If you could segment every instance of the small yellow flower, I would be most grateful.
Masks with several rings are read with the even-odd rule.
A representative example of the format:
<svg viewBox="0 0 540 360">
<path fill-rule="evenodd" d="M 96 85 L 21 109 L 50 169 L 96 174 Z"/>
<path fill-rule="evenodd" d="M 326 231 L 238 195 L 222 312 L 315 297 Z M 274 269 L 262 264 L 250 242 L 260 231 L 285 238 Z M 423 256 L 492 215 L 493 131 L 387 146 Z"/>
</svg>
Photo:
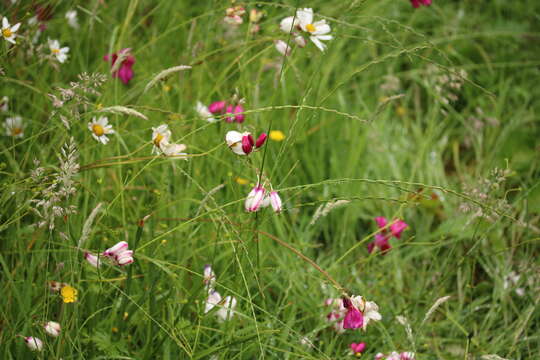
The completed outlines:
<svg viewBox="0 0 540 360">
<path fill-rule="evenodd" d="M 235 180 L 239 185 L 246 185 L 250 182 L 248 180 L 240 177 L 236 177 Z"/>
<path fill-rule="evenodd" d="M 164 86 L 163 84 L 163 89 L 165 92 L 169 92 L 171 90 L 171 86 L 165 84 Z"/>
<path fill-rule="evenodd" d="M 98 103 L 96 106 L 97 111 L 98 110 L 101 110 L 103 108 L 103 104 L 102 103 Z"/>
<path fill-rule="evenodd" d="M 282 131 L 278 130 L 272 130 L 271 132 L 270 130 L 269 138 L 274 141 L 283 141 L 286 137 L 284 133 Z"/>
<path fill-rule="evenodd" d="M 402 117 L 406 115 L 407 113 L 407 109 L 404 107 L 400 105 L 396 107 L 396 112 L 398 116 Z"/>
<path fill-rule="evenodd" d="M 111 331 L 114 333 L 118 333 L 119 329 L 116 327 L 112 327 Z"/>
<path fill-rule="evenodd" d="M 66 285 L 61 288 L 61 294 L 64 303 L 72 303 L 77 301 L 77 290 L 69 285 Z"/>
</svg>

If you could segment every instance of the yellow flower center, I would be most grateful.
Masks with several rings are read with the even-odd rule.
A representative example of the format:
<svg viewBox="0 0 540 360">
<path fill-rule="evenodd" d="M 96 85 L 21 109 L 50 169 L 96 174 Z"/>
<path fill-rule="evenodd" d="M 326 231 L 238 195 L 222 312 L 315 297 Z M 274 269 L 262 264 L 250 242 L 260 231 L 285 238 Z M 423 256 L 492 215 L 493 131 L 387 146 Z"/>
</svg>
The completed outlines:
<svg viewBox="0 0 540 360">
<path fill-rule="evenodd" d="M 2 29 L 2 35 L 6 38 L 10 38 L 13 34 L 13 33 L 10 28 L 6 28 Z"/>
<path fill-rule="evenodd" d="M 316 31 L 316 27 L 312 24 L 307 24 L 306 26 L 306 30 L 311 33 L 315 32 Z"/>
<path fill-rule="evenodd" d="M 98 124 L 94 124 L 92 127 L 92 130 L 96 136 L 100 136 L 104 135 L 105 131 L 103 127 L 102 126 Z"/>
<path fill-rule="evenodd" d="M 23 132 L 22 128 L 16 127 L 15 127 L 11 129 L 11 134 L 12 136 L 16 136 L 22 133 Z"/>
<path fill-rule="evenodd" d="M 57 54 L 60 53 L 60 49 L 53 49 L 51 50 L 53 54 Z"/>
<path fill-rule="evenodd" d="M 158 133 L 155 138 L 154 141 L 154 145 L 157 147 L 159 147 L 159 145 L 163 138 L 163 135 L 159 133 Z"/>
</svg>

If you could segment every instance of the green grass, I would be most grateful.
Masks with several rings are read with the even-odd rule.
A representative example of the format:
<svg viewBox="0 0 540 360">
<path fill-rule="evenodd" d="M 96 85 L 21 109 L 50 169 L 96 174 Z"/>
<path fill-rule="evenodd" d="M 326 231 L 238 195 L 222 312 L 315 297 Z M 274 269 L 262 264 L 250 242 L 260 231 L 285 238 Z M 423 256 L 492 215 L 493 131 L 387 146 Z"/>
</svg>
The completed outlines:
<svg viewBox="0 0 540 360">
<path fill-rule="evenodd" d="M 22 24 L 16 47 L 1 39 L 2 69 L 0 96 L 10 97 L 10 111 L 0 116 L 22 115 L 26 125 L 24 138 L 1 138 L 0 252 L 1 282 L 0 311 L 0 358 L 5 359 L 185 359 L 248 359 L 347 358 L 351 341 L 368 343 L 364 357 L 372 359 L 377 352 L 414 351 L 417 359 L 479 359 L 491 353 L 507 359 L 536 359 L 540 348 L 538 238 L 540 216 L 538 90 L 540 40 L 538 1 L 441 1 L 415 11 L 407 0 L 244 2 L 246 9 L 257 7 L 265 13 L 259 34 L 250 35 L 246 16 L 235 34 L 227 36 L 222 20 L 229 1 L 96 1 L 86 2 L 48 2 L 53 14 L 38 44 L 50 37 L 70 47 L 69 60 L 57 68 L 30 52 L 28 19 L 35 13 L 29 2 L 3 3 L 1 13 Z M 82 170 L 75 176 L 77 192 L 61 206 L 75 205 L 77 212 L 57 219 L 55 229 L 38 228 L 34 200 L 50 182 L 34 183 L 30 175 L 38 158 L 48 175 L 59 168 L 59 149 L 74 138 Z M 323 54 L 310 43 L 304 49 L 296 47 L 280 69 L 281 57 L 272 40 L 288 38 L 278 28 L 280 19 L 293 15 L 296 7 L 311 7 L 331 24 L 334 37 Z M 325 299 L 358 294 L 378 303 L 383 319 L 363 331 L 334 332 L 326 320 Z M 107 81 L 67 129 L 53 112 L 50 94 L 67 87 L 81 72 L 107 74 Z M 86 219 L 99 203 L 103 204 L 82 249 L 100 252 L 124 239 L 135 249 L 135 263 L 125 267 L 91 268 L 77 247 Z M 246 100 L 246 120 L 241 126 L 221 122 L 208 124 L 193 111 L 197 100 L 207 103 L 229 98 L 236 92 Z M 257 134 L 270 128 L 286 133 L 284 142 L 268 141 L 265 149 L 241 159 L 223 143 L 226 131 L 244 129 Z M 201 275 L 205 264 L 211 264 L 217 275 L 217 291 L 238 298 L 235 316 L 230 321 L 218 322 L 214 313 L 204 314 L 206 294 Z M 252 215 L 245 212 L 242 203 L 262 170 L 284 200 L 284 211 L 277 216 L 269 208 Z M 388 255 L 368 254 L 366 246 L 377 232 L 374 217 L 403 218 L 410 226 Z M 101 107 L 124 105 L 145 114 L 147 121 L 134 116 L 107 114 L 116 132 L 105 147 L 93 139 L 86 125 Z M 151 128 L 166 123 L 172 130 L 174 141 L 187 144 L 188 161 L 151 155 Z M 110 76 L 110 66 L 102 56 L 127 47 L 133 48 L 135 76 L 127 87 Z M 461 69 L 468 72 L 456 100 L 446 105 L 436 87 L 436 76 L 458 74 Z M 46 285 L 51 280 L 69 283 L 78 290 L 78 302 L 67 304 Z M 144 93 L 145 87 L 160 71 L 183 64 L 193 69 L 177 72 Z M 310 224 L 318 207 L 336 200 L 350 201 Z M 45 342 L 42 353 L 30 353 L 21 336 L 37 336 Z M 62 323 L 60 338 L 47 337 L 40 325 L 49 320 Z M 78 9 L 80 30 L 71 29 L 63 18 L 66 10 Z M 400 79 L 400 87 L 388 93 L 380 89 L 388 74 Z M 451 296 L 424 322 L 424 317 L 436 299 Z M 518 283 L 505 288 L 504 279 L 512 270 L 521 275 Z M 509 169 L 503 182 L 491 181 L 495 169 Z M 413 336 L 395 318 L 407 317 Z M 313 349 L 300 344 L 305 336 L 315 345 Z M 525 296 L 516 295 L 517 287 L 525 289 Z M 488 191 L 485 198 L 472 190 Z M 237 183 L 238 176 L 250 184 Z"/>
</svg>

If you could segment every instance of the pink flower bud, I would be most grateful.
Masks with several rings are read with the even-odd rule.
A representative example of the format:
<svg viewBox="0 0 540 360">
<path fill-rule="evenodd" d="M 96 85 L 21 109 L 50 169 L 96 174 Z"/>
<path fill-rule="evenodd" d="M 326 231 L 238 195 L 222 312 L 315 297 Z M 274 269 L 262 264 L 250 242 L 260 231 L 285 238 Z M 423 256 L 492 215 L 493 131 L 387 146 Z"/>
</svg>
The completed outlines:
<svg viewBox="0 0 540 360">
<path fill-rule="evenodd" d="M 49 321 L 44 325 L 44 329 L 47 334 L 54 337 L 58 337 L 60 335 L 61 329 L 61 325 L 58 323 L 53 321 Z"/>
<path fill-rule="evenodd" d="M 222 114 L 225 110 L 226 106 L 226 102 L 224 101 L 217 101 L 212 103 L 208 106 L 208 110 L 213 114 Z"/>
<path fill-rule="evenodd" d="M 241 123 L 244 122 L 245 118 L 245 117 L 244 113 L 243 115 L 244 109 L 242 105 L 238 105 L 234 107 L 234 112 L 235 116 L 234 118 L 237 123 Z"/>
<path fill-rule="evenodd" d="M 255 143 L 256 148 L 259 148 L 264 145 L 265 142 L 267 138 L 267 134 L 266 133 L 262 133 L 257 139 Z"/>
<path fill-rule="evenodd" d="M 350 347 L 352 351 L 355 355 L 358 354 L 362 353 L 365 349 L 366 347 L 366 343 L 362 342 L 358 343 L 354 343 L 354 342 L 350 344 Z"/>
<path fill-rule="evenodd" d="M 233 116 L 234 114 L 233 112 L 234 108 L 232 105 L 228 105 L 226 108 L 226 114 L 225 121 L 229 123 L 232 123 L 234 120 Z"/>
<path fill-rule="evenodd" d="M 28 348 L 33 351 L 41 351 L 43 347 L 43 343 L 39 338 L 35 337 L 24 337 L 24 340 Z"/>
<path fill-rule="evenodd" d="M 243 152 L 247 155 L 252 152 L 253 148 L 252 141 L 249 141 L 253 139 L 251 136 L 252 135 L 247 135 L 242 137 L 242 148 Z"/>
<path fill-rule="evenodd" d="M 128 249 L 128 243 L 125 241 L 121 241 L 105 251 L 103 254 L 104 256 L 113 257 L 117 256 L 120 253 Z"/>
<path fill-rule="evenodd" d="M 263 187 L 259 185 L 255 186 L 248 195 L 245 201 L 245 207 L 246 211 L 251 212 L 256 212 L 260 207 L 263 201 L 265 193 L 265 191 Z"/>
<path fill-rule="evenodd" d="M 281 199 L 279 195 L 276 191 L 272 191 L 270 194 L 270 202 L 273 209 L 276 213 L 277 213 L 281 212 L 282 208 L 282 203 Z"/>
<path fill-rule="evenodd" d="M 101 264 L 99 257 L 88 252 L 85 252 L 84 256 L 88 263 L 91 265 L 96 268 L 99 268 Z"/>
</svg>

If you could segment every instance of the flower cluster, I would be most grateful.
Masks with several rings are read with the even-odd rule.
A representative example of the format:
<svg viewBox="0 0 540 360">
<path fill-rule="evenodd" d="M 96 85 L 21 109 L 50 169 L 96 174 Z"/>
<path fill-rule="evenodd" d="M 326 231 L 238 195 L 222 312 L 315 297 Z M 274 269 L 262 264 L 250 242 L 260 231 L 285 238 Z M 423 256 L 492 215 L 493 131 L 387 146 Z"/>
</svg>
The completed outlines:
<svg viewBox="0 0 540 360">
<path fill-rule="evenodd" d="M 335 330 L 339 333 L 343 333 L 347 328 L 352 330 L 361 328 L 365 331 L 370 321 L 379 321 L 383 318 L 378 311 L 379 309 L 377 303 L 370 301 L 365 301 L 362 296 L 351 296 L 353 297 L 335 298 L 326 299 L 325 305 L 331 308 L 331 312 L 326 316 L 326 320 L 330 323 L 332 323 Z"/>
<path fill-rule="evenodd" d="M 368 244 L 368 250 L 370 254 L 375 248 L 379 248 L 382 253 L 384 254 L 391 249 L 391 244 L 390 246 L 389 241 L 392 236 L 398 239 L 400 239 L 402 233 L 409 225 L 402 220 L 394 220 L 388 227 L 388 220 L 384 217 L 376 217 L 375 220 L 380 230 L 380 232 L 375 235 L 375 240 Z"/>
<path fill-rule="evenodd" d="M 239 123 L 243 123 L 245 119 L 244 108 L 240 101 L 231 103 L 227 103 L 226 101 L 221 100 L 213 102 L 207 107 L 198 101 L 196 109 L 200 116 L 210 122 L 218 121 L 212 116 L 224 116 L 226 122 L 230 123 L 234 122 Z"/>
<path fill-rule="evenodd" d="M 298 46 L 302 47 L 306 47 L 306 41 L 304 35 L 308 36 L 311 41 L 322 51 L 326 50 L 326 45 L 321 41 L 327 41 L 333 38 L 330 34 L 331 29 L 325 20 L 314 21 L 314 16 L 312 8 L 297 9 L 296 15 L 284 18 L 280 23 L 280 29 L 284 32 L 291 35 Z M 282 54 L 287 55 L 290 53 L 290 49 L 285 42 L 280 40 L 276 42 L 276 49 Z"/>
<path fill-rule="evenodd" d="M 102 255 L 115 263 L 116 265 L 123 266 L 130 264 L 134 262 L 133 251 L 128 249 L 129 244 L 125 241 L 120 241 L 112 247 L 104 251 Z"/>
<path fill-rule="evenodd" d="M 220 322 L 229 320 L 233 317 L 237 302 L 236 298 L 231 296 L 222 297 L 219 292 L 215 290 L 214 286 L 216 280 L 216 276 L 209 264 L 204 267 L 204 276 L 203 280 L 208 296 L 205 302 L 205 307 L 204 314 L 208 313 L 216 307 L 218 309 L 215 314 Z"/>
<path fill-rule="evenodd" d="M 267 137 L 266 133 L 261 133 L 255 142 L 254 138 L 250 132 L 245 132 L 241 133 L 237 131 L 228 131 L 225 140 L 227 145 L 235 154 L 240 155 L 249 155 L 254 149 L 258 149 L 262 147 L 266 141 Z"/>
<path fill-rule="evenodd" d="M 261 207 L 263 208 L 267 207 L 271 205 L 274 212 L 279 213 L 282 211 L 282 202 L 280 197 L 278 193 L 273 190 L 269 191 L 265 190 L 265 188 L 258 183 L 250 192 L 246 198 L 245 203 L 245 210 L 248 212 L 257 212 Z"/>
</svg>

